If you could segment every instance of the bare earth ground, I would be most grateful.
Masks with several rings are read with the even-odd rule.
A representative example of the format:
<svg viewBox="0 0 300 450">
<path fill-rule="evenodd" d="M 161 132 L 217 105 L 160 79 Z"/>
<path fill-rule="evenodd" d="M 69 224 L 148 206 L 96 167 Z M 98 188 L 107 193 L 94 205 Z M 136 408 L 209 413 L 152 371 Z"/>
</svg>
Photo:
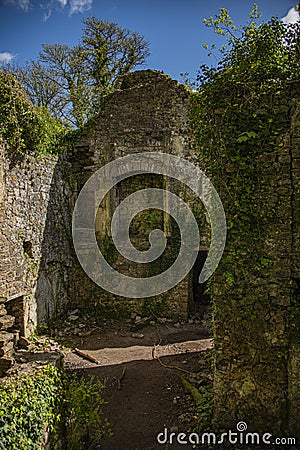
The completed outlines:
<svg viewBox="0 0 300 450">
<path fill-rule="evenodd" d="M 94 330 L 91 335 L 72 338 L 72 345 L 95 359 L 96 363 L 83 358 L 71 351 L 65 353 L 66 368 L 90 376 L 95 376 L 107 382 L 104 397 L 108 403 L 104 408 L 104 413 L 109 420 L 114 436 L 101 441 L 97 448 L 105 450 L 115 450 L 192 449 L 192 445 L 182 445 L 175 443 L 158 444 L 156 436 L 167 428 L 169 432 L 189 432 L 197 423 L 195 404 L 185 391 L 181 379 L 183 374 L 207 372 L 207 364 L 203 351 L 212 345 L 207 329 L 199 324 L 183 324 L 175 326 L 171 324 L 147 326 L 134 333 L 125 325 L 111 324 L 105 328 Z"/>
</svg>

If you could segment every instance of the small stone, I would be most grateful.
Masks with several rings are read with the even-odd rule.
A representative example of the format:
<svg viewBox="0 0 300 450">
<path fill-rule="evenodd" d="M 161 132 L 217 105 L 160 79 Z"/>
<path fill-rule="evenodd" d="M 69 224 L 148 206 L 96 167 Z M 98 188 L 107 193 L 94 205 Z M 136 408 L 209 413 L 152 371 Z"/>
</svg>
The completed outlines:
<svg viewBox="0 0 300 450">
<path fill-rule="evenodd" d="M 188 320 L 189 325 L 190 324 L 194 324 L 194 318 L 193 320 L 192 318 Z"/>
<path fill-rule="evenodd" d="M 11 342 L 7 342 L 6 345 L 1 348 L 0 349 L 0 356 L 10 356 L 13 350 L 13 345 L 14 345 L 13 341 L 9 341 Z"/>
<path fill-rule="evenodd" d="M 150 321 L 150 325 L 152 326 L 155 325 L 155 321 Z"/>
<path fill-rule="evenodd" d="M 56 345 L 51 345 L 50 347 L 50 351 L 53 352 L 59 350 L 59 347 Z"/>
<path fill-rule="evenodd" d="M 80 331 L 78 334 L 78 336 L 84 337 L 86 336 L 90 336 L 92 333 L 92 331 L 90 330 L 86 330 L 88 331 Z"/>
<path fill-rule="evenodd" d="M 18 345 L 23 348 L 28 348 L 30 346 L 31 342 L 26 338 L 22 336 L 21 336 L 18 342 Z"/>
<path fill-rule="evenodd" d="M 4 358 L 0 358 L 0 376 L 2 376 L 14 363 L 15 362 L 13 358 L 11 357 L 5 358 L 7 357 L 2 357 Z"/>
<path fill-rule="evenodd" d="M 7 344 L 6 343 L 10 341 L 14 341 L 14 335 L 15 334 L 4 331 L 1 331 L 0 334 L 0 347 L 2 347 Z"/>
<path fill-rule="evenodd" d="M 68 318 L 69 320 L 74 321 L 78 320 L 79 318 L 79 316 L 74 315 L 70 315 Z"/>
<path fill-rule="evenodd" d="M 15 317 L 14 317 L 10 315 L 5 315 L 7 316 L 0 317 L 0 330 L 5 330 L 13 326 L 15 321 Z"/>
<path fill-rule="evenodd" d="M 27 363 L 28 362 L 26 358 L 25 357 L 22 357 L 18 358 L 18 361 L 21 363 Z"/>
<path fill-rule="evenodd" d="M 140 333 L 134 333 L 130 336 L 133 338 L 141 339 L 144 338 L 144 335 Z"/>
<path fill-rule="evenodd" d="M 0 316 L 4 316 L 7 315 L 7 311 L 5 307 L 5 304 L 1 303 L 0 304 Z"/>
<path fill-rule="evenodd" d="M 135 322 L 139 322 L 141 320 L 141 316 L 136 315 L 135 320 Z"/>
<path fill-rule="evenodd" d="M 170 428 L 170 432 L 173 433 L 178 433 L 178 429 L 179 430 L 177 426 L 173 426 Z"/>
</svg>

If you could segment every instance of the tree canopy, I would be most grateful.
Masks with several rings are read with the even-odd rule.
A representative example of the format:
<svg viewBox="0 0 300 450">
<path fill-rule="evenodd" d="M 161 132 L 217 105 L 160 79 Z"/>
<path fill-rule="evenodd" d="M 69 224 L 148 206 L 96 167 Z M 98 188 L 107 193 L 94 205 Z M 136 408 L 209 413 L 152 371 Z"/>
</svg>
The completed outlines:
<svg viewBox="0 0 300 450">
<path fill-rule="evenodd" d="M 65 44 L 43 44 L 42 49 L 37 59 L 29 61 L 22 67 L 12 67 L 8 70 L 15 72 L 25 88 L 31 101 L 38 106 L 46 107 L 54 117 L 60 118 L 75 127 L 80 127 L 100 109 L 103 98 L 115 88 L 121 76 L 138 66 L 144 64 L 149 54 L 149 45 L 145 40 L 143 36 L 126 28 L 122 28 L 115 23 L 106 22 L 92 16 L 83 20 L 84 25 L 81 38 L 78 45 L 71 47 Z"/>
</svg>

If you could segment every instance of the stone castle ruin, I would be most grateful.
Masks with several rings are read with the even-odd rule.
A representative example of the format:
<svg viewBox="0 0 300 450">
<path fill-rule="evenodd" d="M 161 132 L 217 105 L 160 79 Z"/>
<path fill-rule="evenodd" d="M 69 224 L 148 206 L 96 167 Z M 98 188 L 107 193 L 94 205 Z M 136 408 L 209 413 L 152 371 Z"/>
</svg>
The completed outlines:
<svg viewBox="0 0 300 450">
<path fill-rule="evenodd" d="M 0 148 L 0 329 L 0 372 L 4 373 L 13 362 L 12 352 L 19 335 L 29 336 L 37 326 L 50 320 L 58 314 L 69 309 L 78 308 L 89 311 L 97 311 L 100 316 L 123 318 L 135 310 L 144 315 L 154 314 L 161 317 L 185 318 L 198 305 L 207 304 L 209 299 L 197 280 L 207 254 L 208 223 L 202 210 L 199 215 L 199 221 L 203 226 L 198 258 L 192 272 L 170 291 L 149 299 L 135 299 L 119 297 L 108 293 L 95 284 L 85 273 L 77 260 L 72 241 L 72 213 L 79 192 L 90 176 L 107 163 L 125 155 L 141 152 L 162 152 L 186 158 L 193 157 L 188 125 L 189 90 L 160 72 L 148 70 L 134 72 L 124 76 L 120 89 L 110 95 L 99 117 L 88 125 L 85 132 L 72 150 L 57 156 L 13 156 L 4 144 Z M 239 362 L 245 351 L 243 345 L 230 349 L 230 338 L 233 325 L 227 322 L 221 305 L 215 304 L 215 340 L 216 344 L 215 391 L 219 397 L 216 403 L 221 424 L 233 424 L 241 412 L 248 411 L 246 421 L 252 414 L 252 423 L 260 428 L 276 423 L 293 427 L 294 434 L 299 431 L 300 396 L 299 381 L 300 358 L 299 343 L 292 341 L 283 314 L 270 311 L 265 331 L 269 330 L 269 337 L 259 342 L 260 361 L 248 359 L 244 369 Z M 158 212 L 138 217 L 131 230 L 133 242 L 145 249 L 150 229 L 145 224 L 162 229 L 171 242 L 164 260 L 159 267 L 148 265 L 137 267 L 118 255 L 113 247 L 110 231 L 110 221 L 116 206 L 130 194 L 140 188 L 153 187 L 172 190 L 188 198 L 192 206 L 196 200 L 178 184 L 169 185 L 169 180 L 161 176 L 137 176 L 119 183 L 100 205 L 95 227 L 99 247 L 113 267 L 131 276 L 150 276 L 161 269 L 173 258 L 178 242 L 175 225 L 167 214 Z M 300 121 L 294 116 L 290 132 L 279 158 L 282 178 L 277 187 L 286 188 L 288 203 L 282 222 L 282 232 L 285 238 L 271 249 L 280 260 L 284 252 L 286 264 L 276 274 L 272 287 L 273 292 L 279 287 L 285 298 L 284 309 L 291 305 L 292 293 L 288 287 L 291 280 L 300 280 L 299 264 L 299 201 Z M 257 377 L 264 364 L 276 371 L 277 382 L 270 377 L 268 389 Z M 283 344 L 289 349 L 285 364 L 278 365 L 271 354 Z M 221 299 L 225 283 L 220 273 L 216 275 L 215 296 Z M 263 281 L 265 291 L 272 288 Z M 274 170 L 271 162 L 267 170 Z M 256 340 L 253 334 L 249 339 Z"/>
</svg>

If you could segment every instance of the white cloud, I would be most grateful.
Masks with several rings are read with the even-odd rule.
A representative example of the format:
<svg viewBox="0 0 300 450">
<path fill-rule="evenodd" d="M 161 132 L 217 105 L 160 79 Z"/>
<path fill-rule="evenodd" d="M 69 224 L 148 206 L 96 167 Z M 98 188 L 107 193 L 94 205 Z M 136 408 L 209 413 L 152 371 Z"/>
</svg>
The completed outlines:
<svg viewBox="0 0 300 450">
<path fill-rule="evenodd" d="M 50 18 L 50 17 L 52 13 L 52 9 L 48 9 L 48 10 L 45 14 L 44 12 L 43 19 L 45 22 Z"/>
<path fill-rule="evenodd" d="M 288 12 L 286 16 L 282 18 L 282 22 L 286 24 L 292 24 L 297 22 L 300 21 L 300 17 L 299 12 L 295 9 L 297 8 L 291 8 Z"/>
<path fill-rule="evenodd" d="M 43 20 L 46 22 L 50 17 L 52 14 L 53 9 L 55 10 L 59 10 L 64 9 L 64 8 L 67 4 L 67 0 L 51 0 L 46 4 L 41 4 L 41 8 L 45 10 L 46 11 L 43 16 Z"/>
<path fill-rule="evenodd" d="M 67 0 L 57 0 L 58 3 L 64 8 L 67 4 Z"/>
<path fill-rule="evenodd" d="M 83 13 L 83 12 L 88 10 L 92 7 L 93 1 L 94 0 L 70 0 L 70 14 L 79 13 Z"/>
<path fill-rule="evenodd" d="M 2 63 L 6 64 L 12 61 L 13 58 L 15 58 L 15 56 L 8 52 L 4 52 L 0 53 L 0 63 Z"/>
<path fill-rule="evenodd" d="M 26 12 L 28 11 L 31 5 L 30 2 L 30 0 L 8 0 L 8 3 L 21 9 Z"/>
</svg>

